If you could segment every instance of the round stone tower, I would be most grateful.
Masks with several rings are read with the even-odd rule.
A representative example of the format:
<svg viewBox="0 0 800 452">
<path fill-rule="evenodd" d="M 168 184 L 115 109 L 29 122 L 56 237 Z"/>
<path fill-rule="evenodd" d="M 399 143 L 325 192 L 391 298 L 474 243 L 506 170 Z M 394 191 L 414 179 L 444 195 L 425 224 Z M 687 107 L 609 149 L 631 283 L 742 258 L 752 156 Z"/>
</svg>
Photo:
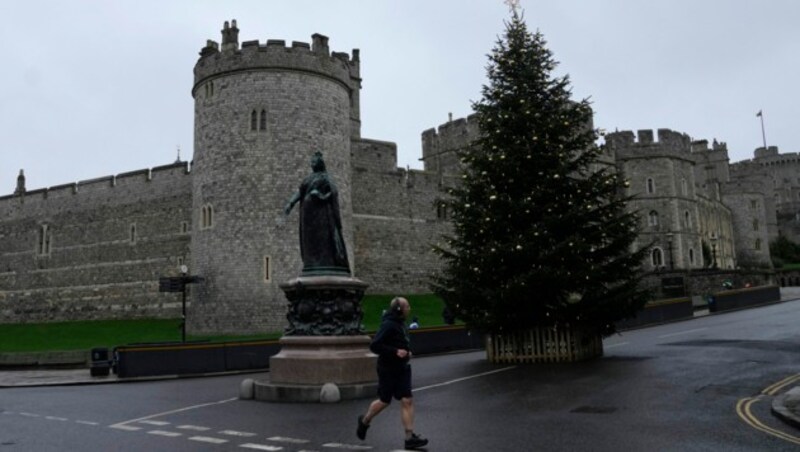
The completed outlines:
<svg viewBox="0 0 800 452">
<path fill-rule="evenodd" d="M 221 47 L 212 40 L 202 49 L 194 70 L 195 127 L 194 134 L 192 243 L 190 273 L 204 279 L 191 287 L 191 306 L 186 317 L 191 333 L 245 333 L 283 330 L 286 325 L 286 300 L 278 285 L 299 275 L 302 268 L 299 246 L 297 211 L 285 217 L 282 209 L 311 170 L 310 161 L 315 151 L 322 151 L 329 175 L 338 187 L 344 238 L 348 249 L 349 261 L 353 263 L 350 142 L 360 136 L 359 105 L 360 81 L 358 51 L 354 49 L 352 58 L 346 53 L 329 52 L 327 36 L 312 35 L 312 43 L 292 42 L 290 47 L 278 40 L 244 42 L 239 46 L 236 20 L 224 24 Z"/>
</svg>

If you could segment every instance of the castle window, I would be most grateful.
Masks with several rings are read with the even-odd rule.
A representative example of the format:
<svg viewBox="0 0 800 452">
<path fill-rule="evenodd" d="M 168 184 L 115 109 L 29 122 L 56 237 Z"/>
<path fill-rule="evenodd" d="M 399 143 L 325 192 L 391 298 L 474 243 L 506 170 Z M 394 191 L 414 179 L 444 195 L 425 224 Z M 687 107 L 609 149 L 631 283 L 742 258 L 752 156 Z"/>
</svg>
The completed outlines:
<svg viewBox="0 0 800 452">
<path fill-rule="evenodd" d="M 684 177 L 682 180 L 682 194 L 685 196 L 689 195 L 688 194 L 688 190 L 687 181 Z"/>
<path fill-rule="evenodd" d="M 179 267 L 183 265 L 185 262 L 185 260 L 183 256 L 179 256 L 177 259 L 177 262 Z"/>
<path fill-rule="evenodd" d="M 252 110 L 250 120 L 250 130 L 253 131 L 257 130 L 257 114 L 256 110 Z"/>
<path fill-rule="evenodd" d="M 137 237 L 136 224 L 134 223 L 130 225 L 129 234 L 129 240 L 131 244 L 135 244 Z"/>
<path fill-rule="evenodd" d="M 758 204 L 757 200 L 751 200 L 751 208 L 752 210 L 756 210 L 758 208 Z"/>
<path fill-rule="evenodd" d="M 44 225 L 40 225 L 38 240 L 37 254 L 41 255 L 49 255 L 51 251 L 51 235 L 52 233 L 48 226 L 43 224 Z"/>
<path fill-rule="evenodd" d="M 658 268 L 663 266 L 663 253 L 661 249 L 656 247 L 652 249 L 651 254 L 651 263 L 654 268 Z"/>
<path fill-rule="evenodd" d="M 181 233 L 185 234 L 188 233 L 188 222 L 184 221 L 185 222 L 181 222 Z"/>
<path fill-rule="evenodd" d="M 648 225 L 653 227 L 658 226 L 659 222 L 659 214 L 655 211 L 651 211 L 648 215 Z"/>
<path fill-rule="evenodd" d="M 441 220 L 446 220 L 448 217 L 447 204 L 444 202 L 438 202 L 437 205 L 437 218 Z"/>
<path fill-rule="evenodd" d="M 694 266 L 695 261 L 694 251 L 691 247 L 689 250 L 689 259 L 690 265 Z"/>
<path fill-rule="evenodd" d="M 270 282 L 271 280 L 271 274 L 270 257 L 265 255 L 264 260 L 264 281 L 266 282 Z"/>
<path fill-rule="evenodd" d="M 754 249 L 757 250 L 761 250 L 761 241 L 760 239 L 756 239 L 754 245 Z"/>
<path fill-rule="evenodd" d="M 684 224 L 687 229 L 691 228 L 691 217 L 689 211 L 685 211 L 684 214 Z"/>
<path fill-rule="evenodd" d="M 263 108 L 260 113 L 259 130 L 265 131 L 266 129 L 266 122 L 267 118 L 266 116 L 266 112 Z"/>
<path fill-rule="evenodd" d="M 648 178 L 646 182 L 647 193 L 649 194 L 653 194 L 655 192 L 655 188 L 654 181 L 652 178 Z"/>
<path fill-rule="evenodd" d="M 758 231 L 759 230 L 759 226 L 758 221 L 759 220 L 755 219 L 753 221 L 753 229 L 754 231 Z"/>
<path fill-rule="evenodd" d="M 210 83 L 210 96 L 213 96 L 214 94 L 214 84 L 212 80 Z"/>
<path fill-rule="evenodd" d="M 207 229 L 213 227 L 213 207 L 209 204 L 202 207 L 202 213 L 201 224 L 200 229 Z"/>
</svg>

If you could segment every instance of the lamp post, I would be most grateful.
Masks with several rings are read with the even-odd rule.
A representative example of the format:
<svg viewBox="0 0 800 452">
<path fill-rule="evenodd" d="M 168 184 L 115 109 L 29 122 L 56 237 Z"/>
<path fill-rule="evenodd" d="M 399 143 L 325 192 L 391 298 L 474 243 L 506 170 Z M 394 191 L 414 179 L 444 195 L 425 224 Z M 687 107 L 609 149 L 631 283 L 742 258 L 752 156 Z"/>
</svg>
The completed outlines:
<svg viewBox="0 0 800 452">
<path fill-rule="evenodd" d="M 673 233 L 669 231 L 666 235 L 668 244 L 669 260 L 669 262 L 670 270 L 674 270 L 674 264 L 672 247 L 673 241 Z"/>
<path fill-rule="evenodd" d="M 181 325 L 182 333 L 182 342 L 185 343 L 186 341 L 186 280 L 188 271 L 188 267 L 185 265 L 181 265 L 179 269 L 180 269 L 182 280 L 182 321 Z"/>
</svg>

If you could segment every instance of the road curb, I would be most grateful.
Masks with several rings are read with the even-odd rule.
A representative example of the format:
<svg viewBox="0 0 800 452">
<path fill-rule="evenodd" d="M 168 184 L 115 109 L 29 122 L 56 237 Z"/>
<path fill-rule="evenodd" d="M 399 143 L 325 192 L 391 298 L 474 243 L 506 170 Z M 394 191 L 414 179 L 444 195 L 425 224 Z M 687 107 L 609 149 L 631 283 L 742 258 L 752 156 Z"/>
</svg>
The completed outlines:
<svg viewBox="0 0 800 452">
<path fill-rule="evenodd" d="M 800 386 L 795 386 L 795 387 L 784 393 L 774 398 L 772 402 L 771 413 L 790 426 L 800 429 L 800 417 L 797 413 L 800 408 Z"/>
</svg>

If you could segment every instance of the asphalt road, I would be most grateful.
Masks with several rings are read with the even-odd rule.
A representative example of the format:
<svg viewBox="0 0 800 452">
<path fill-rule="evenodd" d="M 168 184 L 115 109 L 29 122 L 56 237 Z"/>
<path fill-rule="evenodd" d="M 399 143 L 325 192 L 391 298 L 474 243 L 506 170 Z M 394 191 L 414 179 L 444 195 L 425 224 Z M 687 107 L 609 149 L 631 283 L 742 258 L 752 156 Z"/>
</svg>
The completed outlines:
<svg viewBox="0 0 800 452">
<path fill-rule="evenodd" d="M 800 300 L 754 309 L 704 317 L 688 321 L 631 331 L 606 339 L 604 358 L 585 363 L 515 366 L 494 366 L 485 362 L 483 353 L 476 352 L 416 358 L 413 362 L 418 431 L 430 439 L 429 451 L 800 451 L 800 432 L 782 424 L 768 412 L 773 395 L 791 388 L 776 384 L 800 373 Z M 393 406 L 376 419 L 364 443 L 354 436 L 356 416 L 366 410 L 367 401 L 350 401 L 332 405 L 280 404 L 238 400 L 239 383 L 245 378 L 264 378 L 264 374 L 103 385 L 0 389 L 0 451 L 118 450 L 123 451 L 219 451 L 276 450 L 287 451 L 397 450 L 403 448 L 398 406 Z"/>
</svg>

